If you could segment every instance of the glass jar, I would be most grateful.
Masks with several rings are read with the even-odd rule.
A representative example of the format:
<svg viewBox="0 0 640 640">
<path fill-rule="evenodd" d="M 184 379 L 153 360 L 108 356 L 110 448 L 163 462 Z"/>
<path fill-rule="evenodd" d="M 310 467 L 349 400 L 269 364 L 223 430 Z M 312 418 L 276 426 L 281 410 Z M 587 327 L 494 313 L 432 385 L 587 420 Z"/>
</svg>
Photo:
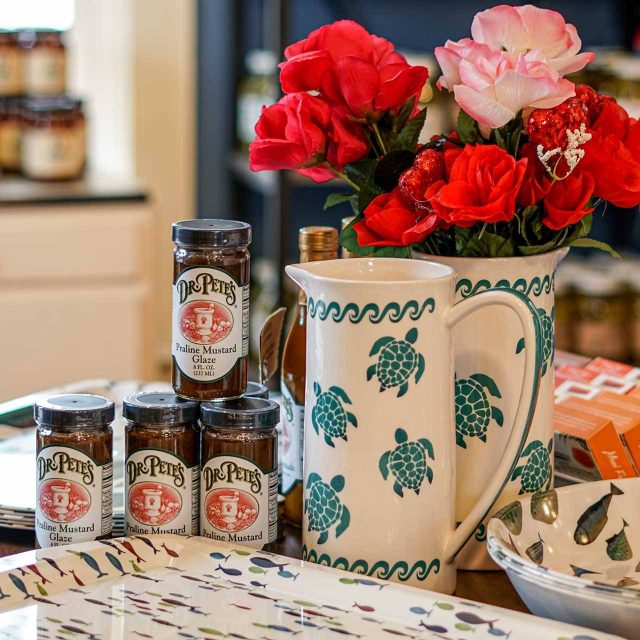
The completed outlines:
<svg viewBox="0 0 640 640">
<path fill-rule="evenodd" d="M 617 280 L 603 273 L 585 271 L 579 279 L 575 281 L 577 314 L 575 337 L 575 351 L 583 356 L 600 357 L 623 361 L 628 357 L 628 324 L 629 310 L 623 285 Z"/>
<path fill-rule="evenodd" d="M 242 147 L 248 147 L 255 137 L 254 128 L 261 114 L 263 106 L 273 104 L 277 99 L 278 88 L 275 79 L 277 67 L 277 58 L 271 51 L 263 50 L 252 50 L 247 53 L 245 60 L 246 74 L 239 83 L 237 94 L 237 110 L 236 121 L 238 141 Z"/>
<path fill-rule="evenodd" d="M 23 91 L 22 82 L 21 51 L 19 46 L 17 33 L 12 31 L 0 30 L 0 96 L 7 96 L 19 94 Z"/>
<path fill-rule="evenodd" d="M 279 405 L 274 401 L 255 398 L 243 398 L 222 402 L 201 404 L 202 436 L 201 502 L 201 535 L 216 540 L 243 544 L 255 548 L 262 549 L 277 539 L 277 525 L 278 521 L 277 498 L 278 481 L 277 470 L 278 463 L 276 426 L 279 421 Z"/>
<path fill-rule="evenodd" d="M 200 431 L 198 423 L 199 407 L 196 402 L 184 400 L 171 393 L 157 392 L 142 392 L 125 398 L 123 405 L 123 414 L 125 421 L 125 535 L 156 534 L 199 535 L 199 459 Z"/>
<path fill-rule="evenodd" d="M 44 95 L 63 94 L 66 90 L 66 51 L 62 37 L 62 32 L 56 30 L 42 29 L 34 30 L 28 29 L 20 32 L 18 38 L 22 53 L 22 81 L 24 93 L 34 95 Z"/>
<path fill-rule="evenodd" d="M 172 370 L 173 388 L 178 395 L 190 399 L 201 401 L 241 397 L 246 392 L 249 343 L 249 294 L 251 226 L 247 223 L 229 220 L 199 219 L 179 222 L 173 224 L 174 265 L 172 344 L 173 365 Z"/>
<path fill-rule="evenodd" d="M 22 170 L 27 177 L 39 180 L 66 180 L 78 178 L 84 170 L 86 157 L 85 122 L 82 101 L 66 97 L 26 99 L 23 104 L 22 117 Z"/>
<path fill-rule="evenodd" d="M 21 168 L 22 111 L 22 99 L 18 97 L 8 97 L 0 99 L 0 168 L 6 172 L 20 172 Z"/>
<path fill-rule="evenodd" d="M 67 394 L 52 396 L 35 404 L 34 415 L 37 424 L 36 437 L 37 496 L 36 503 L 36 543 L 41 548 L 82 542 L 109 537 L 112 531 L 112 424 L 115 414 L 114 403 L 105 397 L 86 394 Z"/>
</svg>

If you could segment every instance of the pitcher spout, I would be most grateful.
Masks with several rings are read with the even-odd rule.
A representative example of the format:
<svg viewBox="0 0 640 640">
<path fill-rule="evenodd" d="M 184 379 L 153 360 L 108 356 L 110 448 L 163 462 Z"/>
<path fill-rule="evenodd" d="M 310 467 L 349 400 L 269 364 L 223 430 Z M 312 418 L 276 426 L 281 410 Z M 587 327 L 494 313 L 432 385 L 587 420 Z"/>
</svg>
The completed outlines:
<svg viewBox="0 0 640 640">
<path fill-rule="evenodd" d="M 305 268 L 305 264 L 295 264 L 293 265 L 289 265 L 285 267 L 285 271 L 288 276 L 300 287 L 307 293 L 308 291 L 309 270 Z"/>
</svg>

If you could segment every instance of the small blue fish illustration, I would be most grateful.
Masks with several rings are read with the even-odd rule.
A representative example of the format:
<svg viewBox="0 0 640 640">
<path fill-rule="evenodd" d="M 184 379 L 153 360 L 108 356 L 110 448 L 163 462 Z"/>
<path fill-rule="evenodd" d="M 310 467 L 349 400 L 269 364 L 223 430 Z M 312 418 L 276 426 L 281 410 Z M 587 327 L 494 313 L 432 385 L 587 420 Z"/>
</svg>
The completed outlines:
<svg viewBox="0 0 640 640">
<path fill-rule="evenodd" d="M 447 628 L 440 625 L 427 625 L 424 621 L 420 621 L 419 625 L 427 630 L 432 632 L 435 633 L 445 633 L 449 630 Z"/>
<path fill-rule="evenodd" d="M 122 576 L 128 575 L 128 572 L 124 571 L 123 567 L 121 563 L 118 558 L 109 552 L 106 552 L 106 557 L 111 564 L 119 571 L 120 571 Z"/>
<path fill-rule="evenodd" d="M 496 637 L 502 637 L 506 640 L 510 637 L 512 632 L 511 631 L 507 632 L 504 631 L 500 629 L 493 627 L 492 627 L 488 629 L 488 633 Z"/>
<path fill-rule="evenodd" d="M 137 535 L 139 536 L 134 536 L 135 538 L 140 540 L 152 549 L 155 556 L 160 551 L 159 549 L 155 547 L 155 546 L 149 538 L 141 536 Z"/>
<path fill-rule="evenodd" d="M 480 625 L 487 624 L 491 628 L 494 623 L 498 622 L 498 619 L 490 620 L 484 620 L 474 613 L 470 612 L 460 612 L 455 614 L 455 617 L 464 623 L 472 625 Z"/>
<path fill-rule="evenodd" d="M 84 590 L 77 588 L 70 588 L 69 591 L 82 594 L 87 594 L 88 592 Z"/>
<path fill-rule="evenodd" d="M 99 566 L 96 560 L 90 555 L 85 552 L 79 552 L 67 549 L 68 552 L 78 556 L 92 569 L 97 572 L 97 579 L 108 575 L 108 573 L 102 571 Z"/>
<path fill-rule="evenodd" d="M 163 581 L 160 579 L 156 579 L 149 577 L 148 576 L 135 573 L 129 575 L 136 578 L 154 582 L 158 583 Z"/>
<path fill-rule="evenodd" d="M 287 570 L 279 570 L 277 574 L 280 577 L 288 579 L 293 579 L 294 583 L 297 578 L 298 578 L 300 574 L 295 574 Z"/>
<path fill-rule="evenodd" d="M 410 607 L 410 611 L 415 614 L 420 615 L 426 615 L 427 617 L 431 616 L 432 610 L 430 611 L 418 606 Z"/>
<path fill-rule="evenodd" d="M 298 630 L 291 629 L 283 625 L 275 624 L 271 624 L 251 623 L 255 626 L 261 628 L 274 630 L 286 633 L 297 634 L 302 632 Z"/>
<path fill-rule="evenodd" d="M 60 568 L 54 560 L 50 558 L 41 558 L 46 562 L 60 574 L 60 577 L 64 577 L 68 574 L 60 569 Z"/>
<path fill-rule="evenodd" d="M 256 598 L 277 602 L 277 599 L 271 597 L 263 593 L 253 592 L 249 592 L 248 596 L 249 595 Z M 296 610 L 296 614 L 297 616 L 297 612 Z"/>
<path fill-rule="evenodd" d="M 227 575 L 234 576 L 238 576 L 242 575 L 242 571 L 238 569 L 232 568 L 227 568 L 223 567 L 219 564 L 216 570 L 220 570 L 221 571 Z"/>
<path fill-rule="evenodd" d="M 182 573 L 183 572 L 186 570 L 179 568 L 171 566 L 167 566 L 163 568 L 170 570 Z"/>
<path fill-rule="evenodd" d="M 329 630 L 335 633 L 347 636 L 361 638 L 362 636 L 346 630 L 344 629 L 332 627 L 325 627 Z"/>
<path fill-rule="evenodd" d="M 213 558 L 213 559 L 221 561 L 221 560 L 228 561 L 230 558 L 231 554 L 225 556 L 225 555 L 219 552 L 215 552 L 208 555 Z"/>
<path fill-rule="evenodd" d="M 267 584 L 265 583 L 261 583 L 257 581 L 251 581 L 250 584 L 255 587 L 260 588 L 267 588 Z"/>
<path fill-rule="evenodd" d="M 300 624 L 301 626 L 313 628 L 323 628 L 318 625 L 314 623 L 309 620 L 303 619 L 298 619 L 294 621 L 296 624 Z"/>
<path fill-rule="evenodd" d="M 267 558 L 259 557 L 252 557 L 250 560 L 251 563 L 258 567 L 265 569 L 277 568 L 281 571 L 285 569 L 283 568 L 290 563 L 284 563 L 280 564 L 273 561 Z"/>
<path fill-rule="evenodd" d="M 122 555 L 126 552 L 123 551 L 112 542 L 108 540 L 98 540 L 98 542 L 102 544 L 110 547 L 117 552 L 118 555 Z"/>
<path fill-rule="evenodd" d="M 25 599 L 33 598 L 34 596 L 30 594 L 26 586 L 22 580 L 17 576 L 9 572 L 9 576 L 12 582 L 16 587 L 18 589 L 25 595 Z"/>
<path fill-rule="evenodd" d="M 85 598 L 85 601 L 90 602 L 88 603 L 94 604 L 105 607 L 110 608 L 112 607 L 112 605 L 96 599 L 90 598 Z"/>
</svg>

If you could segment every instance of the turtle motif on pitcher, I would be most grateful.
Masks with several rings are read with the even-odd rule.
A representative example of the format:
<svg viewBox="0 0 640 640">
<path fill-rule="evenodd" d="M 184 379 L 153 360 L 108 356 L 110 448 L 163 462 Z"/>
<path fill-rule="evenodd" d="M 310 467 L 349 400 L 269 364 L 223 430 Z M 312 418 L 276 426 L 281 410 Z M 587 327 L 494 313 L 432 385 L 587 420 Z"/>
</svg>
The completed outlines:
<svg viewBox="0 0 640 640">
<path fill-rule="evenodd" d="M 426 459 L 435 460 L 432 444 L 427 438 L 421 438 L 412 442 L 408 440 L 408 435 L 404 429 L 398 428 L 395 432 L 395 439 L 397 446 L 392 450 L 385 452 L 380 459 L 379 468 L 384 481 L 391 473 L 394 478 L 393 490 L 399 497 L 404 497 L 403 489 L 409 489 L 415 491 L 416 495 L 419 495 L 421 485 L 425 479 L 431 484 L 433 480 L 433 472 Z"/>
<path fill-rule="evenodd" d="M 425 361 L 424 356 L 416 351 L 414 345 L 418 337 L 418 332 L 416 328 L 411 328 L 402 340 L 387 336 L 378 339 L 374 344 L 369 355 L 374 356 L 379 354 L 377 363 L 370 366 L 367 370 L 367 381 L 371 380 L 375 375 L 378 379 L 381 393 L 390 388 L 398 388 L 397 398 L 403 396 L 408 390 L 410 377 L 415 373 L 415 384 L 419 382 L 425 370 Z"/>
<path fill-rule="evenodd" d="M 548 368 L 553 365 L 554 349 L 554 335 L 555 307 L 552 307 L 550 315 L 546 313 L 545 309 L 539 308 L 536 309 L 540 323 L 541 330 L 542 358 L 542 368 L 541 375 L 544 376 Z M 521 338 L 516 347 L 516 353 L 520 353 L 524 347 L 524 342 Z"/>
<path fill-rule="evenodd" d="M 552 478 L 552 473 L 550 457 L 553 445 L 553 437 L 546 446 L 539 440 L 535 440 L 529 443 L 522 452 L 520 458 L 527 458 L 526 463 L 520 465 L 515 468 L 511 478 L 512 481 L 520 478 L 521 486 L 519 494 L 530 493 L 535 493 L 543 490 L 548 491 L 550 487 Z"/>
<path fill-rule="evenodd" d="M 307 486 L 309 497 L 305 499 L 304 510 L 308 515 L 308 530 L 320 532 L 317 544 L 324 544 L 328 539 L 329 530 L 337 523 L 335 534 L 337 539 L 350 525 L 350 513 L 347 507 L 343 505 L 338 495 L 344 488 L 345 482 L 343 475 L 335 475 L 329 483 L 324 482 L 319 474 L 311 472 L 308 477 Z"/>
<path fill-rule="evenodd" d="M 312 410 L 312 424 L 318 436 L 321 428 L 324 433 L 325 442 L 332 447 L 336 446 L 331 438 L 340 438 L 347 441 L 347 431 L 348 423 L 357 428 L 357 420 L 355 415 L 345 409 L 344 404 L 351 404 L 351 400 L 344 390 L 336 386 L 331 386 L 327 391 L 323 392 L 319 384 L 314 382 L 313 389 L 316 396 L 316 403 Z"/>
<path fill-rule="evenodd" d="M 456 426 L 456 444 L 462 448 L 466 448 L 465 437 L 476 437 L 485 443 L 487 430 L 492 419 L 502 428 L 504 421 L 503 411 L 490 403 L 489 395 L 495 398 L 502 397 L 496 384 L 492 378 L 486 375 L 478 373 L 462 379 L 456 379 L 455 386 Z"/>
</svg>

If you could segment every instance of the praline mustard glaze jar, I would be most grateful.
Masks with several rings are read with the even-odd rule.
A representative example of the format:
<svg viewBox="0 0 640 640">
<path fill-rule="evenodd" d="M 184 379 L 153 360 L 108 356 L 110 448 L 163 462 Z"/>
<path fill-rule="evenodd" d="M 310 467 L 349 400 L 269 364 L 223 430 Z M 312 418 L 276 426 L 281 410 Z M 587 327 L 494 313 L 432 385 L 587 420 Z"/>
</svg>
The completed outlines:
<svg viewBox="0 0 640 640">
<path fill-rule="evenodd" d="M 198 423 L 199 408 L 198 403 L 182 399 L 172 393 L 158 392 L 142 392 L 126 398 L 123 404 L 123 415 L 126 421 L 125 432 L 125 535 L 159 534 L 197 535 L 199 510 L 199 459 L 200 431 Z"/>
<path fill-rule="evenodd" d="M 173 224 L 174 264 L 172 345 L 173 364 L 172 379 L 175 392 L 182 397 L 200 401 L 240 397 L 246 392 L 249 342 L 249 285 L 251 226 L 243 222 L 213 219 L 199 219 L 179 222 Z"/>
<path fill-rule="evenodd" d="M 22 171 L 28 177 L 39 180 L 65 180 L 77 178 L 82 174 L 85 165 L 86 155 L 85 124 L 82 101 L 63 96 L 59 97 L 34 98 L 24 100 L 22 114 Z"/>
<path fill-rule="evenodd" d="M 62 32 L 49 29 L 39 29 L 37 30 L 24 30 L 20 32 L 18 37 L 22 52 L 22 81 L 24 93 L 32 95 L 44 95 L 63 94 L 66 89 L 66 51 L 62 37 Z"/>
<path fill-rule="evenodd" d="M 22 79 L 21 56 L 17 33 L 12 31 L 0 30 L 0 96 L 8 96 L 20 94 L 22 91 Z"/>
<path fill-rule="evenodd" d="M 21 168 L 22 109 L 22 99 L 18 97 L 7 97 L 0 99 L 0 167 L 3 171 L 12 172 L 19 172 Z"/>
<path fill-rule="evenodd" d="M 36 518 L 36 544 L 42 548 L 89 541 L 110 536 L 112 529 L 112 423 L 115 414 L 114 403 L 105 397 L 85 394 L 68 394 L 52 396 L 35 404 L 34 416 L 37 423 L 36 442 L 37 455 L 36 462 L 37 483 Z"/>
<path fill-rule="evenodd" d="M 233 542 L 260 549 L 277 540 L 278 509 L 277 502 L 278 477 L 277 472 L 278 463 L 276 426 L 279 421 L 279 405 L 274 401 L 256 398 L 242 398 L 234 400 L 201 404 L 202 436 L 201 502 L 201 535 L 215 540 Z"/>
</svg>

